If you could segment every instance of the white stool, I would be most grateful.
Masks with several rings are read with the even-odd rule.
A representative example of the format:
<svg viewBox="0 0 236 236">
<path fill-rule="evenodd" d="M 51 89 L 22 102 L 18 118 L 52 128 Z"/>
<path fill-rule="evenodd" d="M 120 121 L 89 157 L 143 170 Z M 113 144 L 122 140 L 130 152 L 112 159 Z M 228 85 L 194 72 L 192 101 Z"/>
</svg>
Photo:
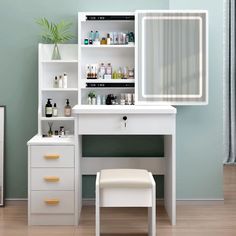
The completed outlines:
<svg viewBox="0 0 236 236">
<path fill-rule="evenodd" d="M 155 182 L 151 173 L 145 170 L 137 169 L 107 169 L 97 173 L 96 182 L 96 236 L 100 236 L 100 207 L 148 207 L 148 214 L 149 236 L 156 236 L 156 191 Z"/>
</svg>

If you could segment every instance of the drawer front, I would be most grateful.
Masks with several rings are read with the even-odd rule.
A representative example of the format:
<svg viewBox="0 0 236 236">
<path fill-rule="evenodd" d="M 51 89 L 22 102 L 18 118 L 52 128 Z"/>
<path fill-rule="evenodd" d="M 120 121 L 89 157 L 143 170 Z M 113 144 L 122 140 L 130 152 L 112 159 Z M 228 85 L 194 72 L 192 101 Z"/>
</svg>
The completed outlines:
<svg viewBox="0 0 236 236">
<path fill-rule="evenodd" d="M 74 168 L 31 168 L 31 190 L 74 190 Z"/>
<path fill-rule="evenodd" d="M 31 154 L 30 152 L 31 158 L 31 167 L 74 167 L 74 146 L 31 146 Z"/>
<path fill-rule="evenodd" d="M 36 214 L 70 214 L 74 213 L 74 191 L 31 191 L 31 213 Z"/>
<path fill-rule="evenodd" d="M 79 116 L 79 123 L 78 125 L 80 134 L 164 134 L 162 135 L 169 134 L 173 134 L 175 131 L 175 115 L 171 114 L 172 115 L 162 114 L 127 114 L 129 115 L 123 114 L 108 114 L 90 115 L 84 114 Z M 123 120 L 126 119 L 126 121 Z"/>
</svg>

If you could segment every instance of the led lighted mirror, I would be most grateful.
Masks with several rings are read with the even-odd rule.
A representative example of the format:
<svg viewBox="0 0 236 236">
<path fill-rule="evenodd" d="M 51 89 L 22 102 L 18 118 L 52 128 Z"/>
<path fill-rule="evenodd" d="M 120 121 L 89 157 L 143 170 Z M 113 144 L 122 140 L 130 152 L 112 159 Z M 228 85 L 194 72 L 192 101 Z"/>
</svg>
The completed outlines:
<svg viewBox="0 0 236 236">
<path fill-rule="evenodd" d="M 138 22 L 139 26 L 138 31 L 139 39 L 138 60 L 141 66 L 138 72 L 138 101 L 170 102 L 172 104 L 180 104 L 184 102 L 207 102 L 207 67 L 206 38 L 206 13 L 181 13 L 167 12 L 165 13 L 144 13 L 138 16 Z"/>
</svg>

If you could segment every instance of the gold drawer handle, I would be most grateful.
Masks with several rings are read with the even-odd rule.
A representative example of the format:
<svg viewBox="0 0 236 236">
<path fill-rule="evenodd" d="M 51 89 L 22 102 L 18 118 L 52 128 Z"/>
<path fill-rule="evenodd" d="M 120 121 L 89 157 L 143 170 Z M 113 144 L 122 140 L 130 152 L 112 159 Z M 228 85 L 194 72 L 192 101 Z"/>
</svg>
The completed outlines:
<svg viewBox="0 0 236 236">
<path fill-rule="evenodd" d="M 60 203 L 59 199 L 46 199 L 44 202 L 48 205 L 58 205 Z"/>
<path fill-rule="evenodd" d="M 44 177 L 44 180 L 48 182 L 59 182 L 60 180 L 60 178 L 56 176 L 48 176 Z"/>
<path fill-rule="evenodd" d="M 49 155 L 45 155 L 44 158 L 49 160 L 50 159 L 55 159 L 53 160 L 58 159 L 60 158 L 60 155 L 56 154 L 47 154 Z"/>
</svg>

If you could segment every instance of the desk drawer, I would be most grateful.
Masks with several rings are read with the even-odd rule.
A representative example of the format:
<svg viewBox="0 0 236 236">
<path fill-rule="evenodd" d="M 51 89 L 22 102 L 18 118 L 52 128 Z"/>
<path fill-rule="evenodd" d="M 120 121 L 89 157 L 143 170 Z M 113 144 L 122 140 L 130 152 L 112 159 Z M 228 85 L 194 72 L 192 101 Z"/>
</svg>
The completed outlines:
<svg viewBox="0 0 236 236">
<path fill-rule="evenodd" d="M 74 213 L 74 191 L 32 191 L 31 194 L 31 213 L 40 214 L 56 214 L 54 213 L 61 214 L 67 214 Z"/>
<path fill-rule="evenodd" d="M 31 162 L 31 167 L 74 167 L 74 146 L 31 146 L 30 150 Z"/>
<path fill-rule="evenodd" d="M 74 168 L 31 168 L 31 190 L 74 190 Z"/>
<path fill-rule="evenodd" d="M 83 114 L 79 116 L 78 126 L 79 128 L 79 134 L 164 134 L 162 135 L 168 134 L 172 134 L 175 130 L 175 115 L 173 114 L 129 114 L 100 114 L 96 115 L 92 114 L 91 115 Z M 124 119 L 126 119 L 126 127 L 125 124 Z"/>
</svg>

